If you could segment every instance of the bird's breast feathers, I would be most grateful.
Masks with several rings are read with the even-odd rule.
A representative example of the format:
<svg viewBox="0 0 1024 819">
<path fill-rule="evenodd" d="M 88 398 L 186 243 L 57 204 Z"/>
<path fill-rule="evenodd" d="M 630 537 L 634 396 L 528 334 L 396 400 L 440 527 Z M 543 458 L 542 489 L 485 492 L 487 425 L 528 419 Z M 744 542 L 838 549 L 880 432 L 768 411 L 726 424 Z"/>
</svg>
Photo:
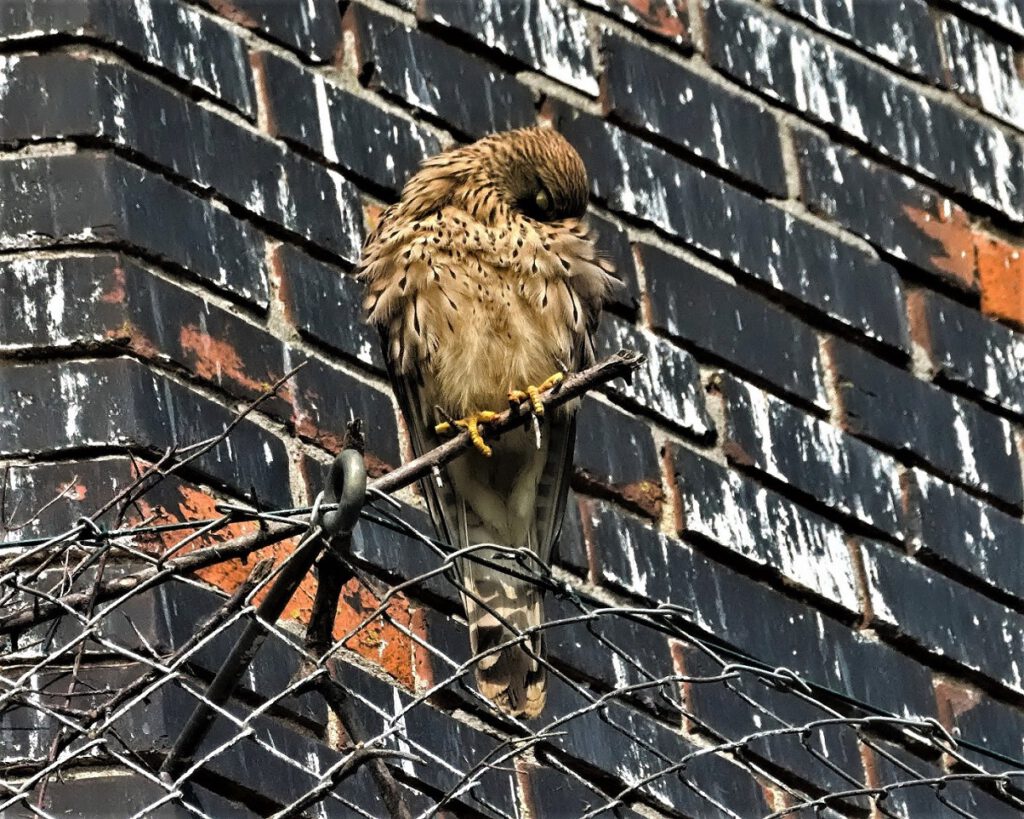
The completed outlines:
<svg viewBox="0 0 1024 819">
<path fill-rule="evenodd" d="M 384 230 L 364 257 L 363 274 L 368 283 L 367 304 L 370 320 L 386 329 L 391 361 L 404 373 L 417 366 L 426 380 L 434 381 L 435 394 L 445 397 L 442 408 L 455 416 L 482 409 L 500 409 L 507 404 L 508 389 L 538 383 L 558 369 L 577 364 L 575 352 L 593 323 L 611 281 L 607 265 L 597 255 L 584 226 L 576 220 L 542 224 L 521 218 L 509 220 L 501 227 L 491 227 L 452 207 L 426 218 Z"/>
</svg>

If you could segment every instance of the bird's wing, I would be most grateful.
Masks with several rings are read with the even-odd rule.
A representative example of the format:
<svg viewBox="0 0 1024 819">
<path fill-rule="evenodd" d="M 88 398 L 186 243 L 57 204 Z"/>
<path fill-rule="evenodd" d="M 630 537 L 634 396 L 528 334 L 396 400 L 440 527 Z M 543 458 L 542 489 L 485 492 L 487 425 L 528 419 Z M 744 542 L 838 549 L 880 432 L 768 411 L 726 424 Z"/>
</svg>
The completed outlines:
<svg viewBox="0 0 1024 819">
<path fill-rule="evenodd" d="M 426 374 L 421 368 L 414 368 L 406 372 L 400 372 L 390 353 L 392 348 L 390 335 L 385 328 L 381 328 L 381 342 L 388 373 L 402 416 L 406 421 L 407 429 L 415 456 L 419 457 L 442 443 L 441 437 L 433 430 L 436 424 L 434 408 L 433 390 L 428 387 Z M 439 467 L 442 478 L 440 482 L 432 475 L 422 480 L 420 484 L 439 539 L 455 546 L 458 542 L 458 523 L 457 500 L 445 467 Z"/>
</svg>

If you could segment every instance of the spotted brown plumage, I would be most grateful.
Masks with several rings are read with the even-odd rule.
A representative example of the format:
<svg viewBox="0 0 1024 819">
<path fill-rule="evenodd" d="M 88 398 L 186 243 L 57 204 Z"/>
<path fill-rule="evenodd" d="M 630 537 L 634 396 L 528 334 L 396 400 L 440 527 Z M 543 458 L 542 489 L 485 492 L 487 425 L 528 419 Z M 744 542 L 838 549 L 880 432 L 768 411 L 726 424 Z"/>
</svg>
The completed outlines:
<svg viewBox="0 0 1024 819">
<path fill-rule="evenodd" d="M 561 368 L 581 369 L 593 362 L 593 334 L 603 301 L 614 281 L 610 265 L 598 255 L 582 220 L 587 200 L 587 178 L 581 158 L 565 139 L 551 129 L 531 128 L 493 135 L 429 159 L 404 187 L 400 201 L 386 209 L 365 243 L 357 274 L 365 281 L 367 319 L 380 329 L 388 368 L 417 456 L 438 444 L 435 425 L 442 415 L 458 418 L 480 411 L 506 409 L 510 390 L 539 384 Z M 530 429 L 512 431 L 493 444 L 490 458 L 474 449 L 447 466 L 440 483 L 424 482 L 430 512 L 440 535 L 458 549 L 487 544 L 473 553 L 489 565 L 462 558 L 457 565 L 468 593 L 463 595 L 473 655 L 484 654 L 475 665 L 479 690 L 507 713 L 531 717 L 541 713 L 546 695 L 545 670 L 537 659 L 542 653 L 542 598 L 536 586 L 497 567 L 523 573 L 522 563 L 500 547 L 525 548 L 547 562 L 560 528 L 572 465 L 575 405 L 546 415 L 538 445 Z M 528 637 L 499 650 L 493 650 L 531 628 Z"/>
</svg>

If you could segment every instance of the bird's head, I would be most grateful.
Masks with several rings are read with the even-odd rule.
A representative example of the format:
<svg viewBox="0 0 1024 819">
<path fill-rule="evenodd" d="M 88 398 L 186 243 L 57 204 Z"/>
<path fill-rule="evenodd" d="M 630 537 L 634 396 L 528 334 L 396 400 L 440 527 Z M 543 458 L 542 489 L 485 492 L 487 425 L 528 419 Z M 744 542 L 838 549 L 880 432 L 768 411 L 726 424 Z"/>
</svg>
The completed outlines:
<svg viewBox="0 0 1024 819">
<path fill-rule="evenodd" d="M 424 214 L 452 204 L 486 222 L 516 214 L 544 222 L 583 217 L 587 203 L 587 174 L 581 157 L 563 136 L 550 128 L 534 127 L 492 134 L 469 145 L 453 149 L 425 161 L 421 169 L 406 185 L 402 198 L 418 213 Z"/>
</svg>

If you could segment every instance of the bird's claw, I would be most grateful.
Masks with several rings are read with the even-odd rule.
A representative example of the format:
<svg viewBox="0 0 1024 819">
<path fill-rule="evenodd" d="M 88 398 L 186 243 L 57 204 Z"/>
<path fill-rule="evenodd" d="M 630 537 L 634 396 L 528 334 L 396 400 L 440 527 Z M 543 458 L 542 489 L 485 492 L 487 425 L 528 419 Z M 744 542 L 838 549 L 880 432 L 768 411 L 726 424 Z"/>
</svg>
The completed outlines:
<svg viewBox="0 0 1024 819">
<path fill-rule="evenodd" d="M 546 379 L 538 386 L 529 385 L 523 390 L 510 390 L 508 396 L 510 405 L 514 410 L 518 410 L 519 403 L 529 399 L 534 416 L 544 416 L 544 407 L 540 397 L 543 393 L 555 390 L 564 380 L 565 376 L 563 372 L 557 372 Z"/>
<path fill-rule="evenodd" d="M 440 434 L 448 434 L 453 432 L 456 428 L 468 430 L 472 442 L 476 449 L 486 457 L 492 456 L 492 450 L 483 439 L 480 429 L 480 425 L 493 421 L 498 417 L 498 413 L 485 410 L 468 415 L 464 418 L 440 423 L 435 426 L 435 433 Z"/>
</svg>

